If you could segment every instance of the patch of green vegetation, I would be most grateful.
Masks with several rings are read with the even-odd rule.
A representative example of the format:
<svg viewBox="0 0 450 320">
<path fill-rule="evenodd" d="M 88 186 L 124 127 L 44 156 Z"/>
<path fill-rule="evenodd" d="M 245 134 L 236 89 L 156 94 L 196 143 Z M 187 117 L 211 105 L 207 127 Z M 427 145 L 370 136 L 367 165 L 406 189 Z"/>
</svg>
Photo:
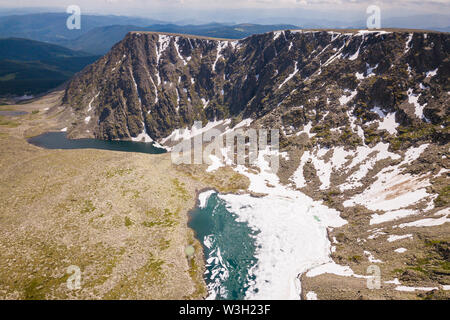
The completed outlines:
<svg viewBox="0 0 450 320">
<path fill-rule="evenodd" d="M 36 277 L 26 284 L 24 289 L 23 296 L 24 300 L 46 300 L 46 294 L 51 288 L 55 288 L 61 284 L 67 281 L 69 274 L 65 273 L 62 277 L 58 278 L 53 278 L 49 277 L 47 278 L 39 276 Z"/>
<path fill-rule="evenodd" d="M 334 203 L 334 198 L 340 195 L 341 194 L 339 190 L 335 189 L 333 189 L 329 191 L 323 196 L 324 203 L 328 205 L 328 206 L 332 206 Z"/>
<path fill-rule="evenodd" d="M 397 136 L 390 138 L 390 148 L 395 151 L 409 147 L 413 143 L 420 141 L 433 140 L 439 140 L 439 138 L 444 133 L 442 129 L 437 126 L 430 124 L 422 124 L 419 126 L 407 126 L 409 127 L 401 126 L 397 127 Z"/>
<path fill-rule="evenodd" d="M 145 221 L 141 224 L 145 227 L 151 228 L 155 226 L 160 226 L 166 228 L 172 227 L 178 224 L 179 223 L 175 220 L 179 215 L 180 210 L 179 208 L 174 212 L 173 212 L 168 209 L 161 210 L 156 208 L 152 208 L 146 212 L 147 216 L 151 217 L 152 221 Z"/>
<path fill-rule="evenodd" d="M 9 120 L 3 116 L 0 116 L 0 126 L 6 126 L 12 128 L 14 128 L 20 125 L 20 123 Z"/>
<path fill-rule="evenodd" d="M 448 206 L 448 205 L 450 201 L 450 186 L 448 185 L 446 186 L 445 186 L 440 190 L 438 195 L 434 201 L 436 207 L 441 207 Z"/>
<path fill-rule="evenodd" d="M 347 260 L 352 262 L 359 263 L 362 259 L 362 257 L 358 255 L 353 255 L 355 256 L 348 257 Z"/>
<path fill-rule="evenodd" d="M 109 291 L 104 297 L 104 299 L 111 300 L 115 300 L 120 299 L 125 297 L 129 299 L 135 299 L 139 298 L 136 294 L 139 290 L 139 288 L 144 286 L 161 285 L 163 282 L 165 277 L 165 273 L 163 272 L 164 260 L 159 259 L 155 258 L 150 252 L 150 256 L 145 265 L 139 269 L 134 272 L 132 276 L 127 277 L 127 276 L 122 277 L 121 279 L 112 290 Z"/>
<path fill-rule="evenodd" d="M 450 261 L 443 261 L 439 262 L 439 263 L 442 269 L 446 270 L 450 270 Z"/>
<path fill-rule="evenodd" d="M 122 190 L 122 196 L 126 197 L 125 196 L 129 193 L 132 193 L 131 198 L 135 200 L 139 199 L 141 195 L 140 191 L 136 190 Z"/>
<path fill-rule="evenodd" d="M 190 277 L 194 283 L 195 287 L 195 291 L 190 295 L 183 298 L 185 299 L 197 299 L 205 296 L 207 292 L 204 282 L 203 277 L 203 273 L 200 266 L 197 264 L 196 260 L 198 257 L 194 256 L 193 258 L 189 259 L 188 264 L 189 262 L 189 268 L 188 272 Z M 201 253 L 202 249 L 198 242 L 193 240 L 192 236 L 191 234 L 188 244 L 194 247 L 194 252 Z"/>
<path fill-rule="evenodd" d="M 378 143 L 381 139 L 381 135 L 376 132 L 377 131 L 373 129 L 375 128 L 370 127 L 372 128 L 365 128 L 364 131 L 364 136 L 366 144 L 369 144 L 367 145 Z"/>
<path fill-rule="evenodd" d="M 427 271 L 421 267 L 420 266 L 417 266 L 413 267 L 409 267 L 408 269 L 420 272 L 426 275 L 428 275 L 428 271 Z"/>
<path fill-rule="evenodd" d="M 84 205 L 80 212 L 80 213 L 84 214 L 93 212 L 96 208 L 93 204 L 91 200 L 85 200 L 84 203 Z"/>
<path fill-rule="evenodd" d="M 152 256 L 152 254 L 147 263 L 144 267 L 144 271 L 149 274 L 153 275 L 155 277 L 161 274 L 162 272 L 162 266 L 164 265 L 164 261 L 160 259 L 156 259 Z"/>
<path fill-rule="evenodd" d="M 39 113 L 39 110 L 33 110 L 32 113 L 34 115 Z"/>
<path fill-rule="evenodd" d="M 130 174 L 132 171 L 133 170 L 129 168 L 123 169 L 125 168 L 111 168 L 113 169 L 109 169 L 106 173 L 106 177 L 109 178 L 111 178 L 117 175 L 119 176 L 123 176 L 126 174 Z"/>
<path fill-rule="evenodd" d="M 345 126 L 342 130 L 339 138 L 340 142 L 344 144 L 345 145 L 357 146 L 358 145 L 362 142 L 359 136 L 355 134 L 354 133 L 349 126 Z"/>
<path fill-rule="evenodd" d="M 331 132 L 329 126 L 326 124 L 322 125 L 317 125 L 314 127 L 313 127 L 311 131 L 316 134 L 315 138 L 319 139 L 320 138 L 324 140 L 329 140 L 331 137 Z"/>
<path fill-rule="evenodd" d="M 427 258 L 417 258 L 416 261 L 418 265 L 424 265 L 429 263 L 431 261 Z"/>
<path fill-rule="evenodd" d="M 42 289 L 43 287 L 42 283 L 39 279 L 35 278 L 33 278 L 29 284 L 25 287 L 24 294 L 24 299 L 27 300 L 41 300 L 45 299 L 45 295 Z"/>
<path fill-rule="evenodd" d="M 125 226 L 128 227 L 132 225 L 133 225 L 133 224 L 132 220 L 128 217 L 125 217 Z"/>
<path fill-rule="evenodd" d="M 169 240 L 164 239 L 160 239 L 159 244 L 159 249 L 162 251 L 167 250 L 170 246 L 171 241 Z"/>
<path fill-rule="evenodd" d="M 171 180 L 175 188 L 175 190 L 177 193 L 177 195 L 185 201 L 189 200 L 190 197 L 188 192 L 185 187 L 185 184 L 181 182 L 180 182 L 178 178 L 175 178 Z"/>
<path fill-rule="evenodd" d="M 429 247 L 432 246 L 446 243 L 446 241 L 444 240 L 427 240 L 429 239 L 425 240 L 425 245 Z"/>
</svg>

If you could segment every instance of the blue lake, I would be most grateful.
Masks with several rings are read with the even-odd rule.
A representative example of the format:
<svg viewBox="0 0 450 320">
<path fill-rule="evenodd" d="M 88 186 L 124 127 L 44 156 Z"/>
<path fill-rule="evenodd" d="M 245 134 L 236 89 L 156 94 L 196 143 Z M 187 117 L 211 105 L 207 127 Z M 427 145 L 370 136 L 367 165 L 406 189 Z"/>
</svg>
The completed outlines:
<svg viewBox="0 0 450 320">
<path fill-rule="evenodd" d="M 250 273 L 251 268 L 255 266 L 257 261 L 255 257 L 256 248 L 255 239 L 257 233 L 248 226 L 247 223 L 237 221 L 237 216 L 231 212 L 227 210 L 225 201 L 220 199 L 215 192 L 209 198 L 204 208 L 197 207 L 191 213 L 189 227 L 195 231 L 197 239 L 202 243 L 206 262 L 206 270 L 205 279 L 211 295 L 218 300 L 242 300 L 250 289 L 250 285 L 254 278 Z"/>
<path fill-rule="evenodd" d="M 92 139 L 68 139 L 65 132 L 48 132 L 41 135 L 28 139 L 28 142 L 34 145 L 48 149 L 96 149 L 127 152 L 132 152 L 152 154 L 158 154 L 165 153 L 167 150 L 156 147 L 151 143 L 147 143 L 130 141 L 112 141 Z"/>
</svg>

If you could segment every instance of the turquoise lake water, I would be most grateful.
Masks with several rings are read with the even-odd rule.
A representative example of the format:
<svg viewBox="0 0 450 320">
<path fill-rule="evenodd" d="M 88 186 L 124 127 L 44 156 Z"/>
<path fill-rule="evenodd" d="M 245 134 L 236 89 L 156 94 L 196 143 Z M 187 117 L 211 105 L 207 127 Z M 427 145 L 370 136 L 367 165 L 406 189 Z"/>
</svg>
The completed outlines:
<svg viewBox="0 0 450 320">
<path fill-rule="evenodd" d="M 237 216 L 231 212 L 227 210 L 225 201 L 219 198 L 216 193 L 210 196 L 204 209 L 198 207 L 192 211 L 189 226 L 195 231 L 197 239 L 203 244 L 204 253 L 206 262 L 206 270 L 205 279 L 209 290 L 216 299 L 221 300 L 239 300 L 244 299 L 251 283 L 254 278 L 249 272 L 257 263 L 255 256 L 256 249 L 255 238 L 257 232 L 251 229 L 246 223 L 237 221 Z"/>
</svg>

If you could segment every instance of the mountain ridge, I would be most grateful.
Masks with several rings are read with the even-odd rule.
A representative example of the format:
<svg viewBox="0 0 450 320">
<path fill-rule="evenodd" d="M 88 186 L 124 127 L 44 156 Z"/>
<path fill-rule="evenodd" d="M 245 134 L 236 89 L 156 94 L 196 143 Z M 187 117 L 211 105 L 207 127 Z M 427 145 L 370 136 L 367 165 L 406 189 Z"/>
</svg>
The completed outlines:
<svg viewBox="0 0 450 320">
<path fill-rule="evenodd" d="M 146 123 L 146 130 L 153 139 L 160 139 L 171 132 L 165 130 L 155 129 L 157 123 L 163 121 L 164 114 L 177 112 L 173 106 L 180 102 L 180 94 L 186 96 L 181 101 L 188 110 L 182 110 L 182 115 L 177 124 L 182 126 L 186 123 L 192 126 L 193 120 L 193 112 L 200 119 L 213 121 L 215 116 L 221 118 L 228 112 L 236 116 L 236 111 L 243 112 L 242 116 L 247 117 L 252 113 L 261 115 L 270 111 L 271 107 L 257 108 L 257 104 L 263 103 L 262 93 L 271 95 L 272 104 L 278 105 L 291 94 L 278 90 L 285 85 L 284 80 L 294 71 L 293 78 L 308 78 L 315 73 L 320 78 L 320 64 L 327 63 L 326 67 L 336 68 L 331 62 L 349 61 L 349 59 L 340 59 L 335 53 L 327 50 L 332 48 L 324 48 L 332 42 L 335 47 L 339 44 L 339 55 L 356 55 L 360 42 L 364 37 L 377 48 L 377 44 L 382 37 L 389 38 L 389 46 L 402 47 L 397 49 L 399 55 L 407 55 L 411 61 L 403 61 L 401 66 L 397 66 L 407 72 L 407 63 L 417 63 L 408 51 L 423 55 L 422 59 L 427 59 L 426 64 L 417 65 L 418 75 L 436 69 L 436 65 L 442 63 L 446 53 L 435 53 L 441 56 L 434 62 L 426 55 L 433 54 L 434 49 L 422 52 L 415 52 L 414 43 L 427 42 L 432 38 L 439 42 L 439 50 L 448 50 L 442 46 L 448 46 L 448 35 L 444 33 L 406 32 L 377 31 L 363 32 L 354 29 L 351 34 L 346 31 L 341 32 L 331 31 L 281 31 L 252 36 L 239 40 L 219 40 L 195 36 L 191 37 L 183 35 L 165 35 L 161 33 L 147 32 L 130 32 L 123 41 L 113 47 L 110 53 L 94 66 L 82 74 L 87 75 L 92 72 L 95 67 L 100 67 L 106 78 L 111 77 L 110 72 L 100 65 L 108 65 L 113 59 L 120 70 L 121 75 L 129 79 L 127 87 L 127 93 L 122 97 L 128 102 L 124 103 L 115 101 L 124 107 L 137 108 L 141 97 L 145 112 L 139 112 L 140 121 L 127 121 L 127 126 L 131 125 L 133 128 L 129 132 L 103 133 L 93 130 L 97 138 L 131 138 L 140 134 L 143 130 L 141 122 Z M 333 60 L 328 63 L 320 57 L 319 61 L 314 62 L 312 56 L 306 57 L 298 51 L 299 47 L 310 53 L 315 53 L 311 45 L 308 46 L 307 40 L 315 41 L 324 50 L 319 54 Z M 256 80 L 255 76 L 262 71 L 267 73 L 267 83 L 276 70 L 275 64 L 280 64 L 282 75 L 275 76 L 278 83 L 279 89 L 273 88 L 277 86 L 267 84 L 261 85 L 261 79 Z M 253 70 L 241 67 L 239 61 L 246 61 L 245 53 L 251 55 L 251 50 L 257 50 L 259 54 L 265 51 L 261 62 L 253 61 Z M 74 107 L 74 97 L 71 93 L 83 76 L 78 75 L 70 84 L 65 96 L 64 101 L 76 109 L 84 109 L 79 105 Z M 357 56 L 352 60 L 357 60 L 359 66 L 352 78 L 345 81 L 355 89 L 358 82 L 366 82 L 366 79 L 357 79 L 355 74 L 364 71 Z M 175 72 L 179 76 L 176 90 L 172 89 L 166 91 L 159 75 L 160 70 L 164 74 L 164 82 L 173 84 L 177 82 Z M 103 84 L 97 81 L 97 92 L 91 93 L 89 101 L 83 99 L 86 107 L 104 85 L 112 85 L 111 81 L 102 81 Z M 160 53 L 159 37 L 169 37 L 164 50 Z M 237 81 L 244 86 L 240 92 L 234 92 L 233 85 L 231 81 Z M 191 50 L 195 51 L 199 61 L 192 62 L 184 60 L 191 55 Z M 132 57 L 133 61 L 127 61 L 126 68 L 122 67 L 122 56 Z M 153 115 L 149 115 L 152 105 L 157 105 L 156 112 L 157 119 L 153 119 Z M 223 80 L 225 69 L 235 75 L 226 79 L 227 85 Z M 229 41 L 224 44 L 223 52 L 217 53 L 217 47 L 222 41 Z M 405 47 L 411 33 L 413 47 L 407 50 Z M 303 65 L 301 70 L 295 70 L 293 58 Z M 130 75 L 130 66 L 139 68 L 135 71 L 141 75 Z M 379 84 L 393 81 L 376 76 Z M 293 45 L 298 42 L 297 50 L 290 51 L 288 41 Z M 126 85 L 122 76 L 120 81 L 114 80 L 117 86 Z M 342 83 L 344 79 L 332 75 L 332 80 Z M 243 105 L 253 102 L 253 107 L 245 111 Z M 279 50 L 283 52 L 284 59 L 277 57 L 277 45 Z M 384 62 L 383 71 L 392 73 L 388 65 Z M 147 45 L 138 50 L 130 49 L 140 42 L 139 46 Z M 198 42 L 193 48 L 188 39 L 194 39 Z M 202 99 L 206 101 L 215 100 L 206 108 Z M 132 87 L 133 81 L 137 86 L 140 97 Z M 407 98 L 406 92 L 398 92 L 399 97 Z M 140 51 L 145 49 L 150 57 L 144 57 Z M 376 60 L 365 52 L 365 59 Z M 390 58 L 393 62 L 399 63 L 392 54 Z M 236 48 L 240 46 L 243 50 L 235 54 Z M 176 129 L 176 125 L 168 125 L 170 130 Z M 164 65 L 160 66 L 158 61 L 161 57 Z M 375 66 L 376 62 L 368 61 L 370 65 Z M 402 46 L 398 46 L 397 40 L 403 42 Z M 111 66 L 109 70 L 115 72 L 115 67 Z M 298 85 L 305 87 L 303 80 Z M 213 82 L 206 81 L 212 76 Z M 347 88 L 337 88 L 343 92 Z M 224 102 L 228 107 L 220 107 Z M 248 77 L 253 78 L 244 84 Z M 304 95 L 297 92 L 293 95 Z M 401 99 L 395 103 L 400 105 Z M 258 102 L 253 101 L 257 96 Z M 146 117 L 152 118 L 147 122 Z M 224 90 L 222 98 L 220 92 Z M 141 83 L 142 78 L 146 83 Z M 159 93 L 164 93 L 160 98 Z M 447 61 L 444 67 L 448 67 Z M 137 38 L 143 37 L 142 41 Z M 215 71 L 216 65 L 219 70 Z M 154 47 L 150 51 L 150 46 Z M 114 104 L 111 112 L 115 108 Z M 405 114 L 402 109 L 401 114 Z M 159 127 L 164 127 L 160 123 Z M 201 86 L 196 85 L 200 82 Z M 142 74 L 144 71 L 147 75 Z M 147 116 L 143 116 L 146 112 Z"/>
</svg>

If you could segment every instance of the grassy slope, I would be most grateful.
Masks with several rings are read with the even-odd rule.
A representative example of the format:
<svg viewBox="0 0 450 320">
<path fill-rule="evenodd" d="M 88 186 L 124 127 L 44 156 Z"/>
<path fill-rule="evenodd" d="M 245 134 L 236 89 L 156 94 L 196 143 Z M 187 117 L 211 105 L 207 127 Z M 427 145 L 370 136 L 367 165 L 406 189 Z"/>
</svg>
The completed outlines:
<svg viewBox="0 0 450 320">
<path fill-rule="evenodd" d="M 159 155 L 135 154 L 95 150 L 46 150 L 28 144 L 24 138 L 64 126 L 70 119 L 62 108 L 54 107 L 61 100 L 61 93 L 55 93 L 34 102 L 9 108 L 30 111 L 28 115 L 15 118 L 5 118 L 0 123 L 0 182 L 0 298 L 11 299 L 198 299 L 206 294 L 202 271 L 204 264 L 201 246 L 195 239 L 192 231 L 187 226 L 188 212 L 195 204 L 196 191 L 206 187 L 209 181 L 214 181 L 213 185 L 220 190 L 234 191 L 247 186 L 235 178 L 232 186 L 226 172 L 220 178 L 198 175 L 194 178 L 172 166 L 169 154 Z M 82 272 L 82 289 L 75 291 L 68 290 L 66 284 L 68 276 L 66 269 L 71 265 L 79 266 Z M 188 263 L 184 251 L 187 245 L 194 245 L 196 252 L 195 259 Z M 50 107 L 48 113 L 43 109 Z"/>
</svg>

